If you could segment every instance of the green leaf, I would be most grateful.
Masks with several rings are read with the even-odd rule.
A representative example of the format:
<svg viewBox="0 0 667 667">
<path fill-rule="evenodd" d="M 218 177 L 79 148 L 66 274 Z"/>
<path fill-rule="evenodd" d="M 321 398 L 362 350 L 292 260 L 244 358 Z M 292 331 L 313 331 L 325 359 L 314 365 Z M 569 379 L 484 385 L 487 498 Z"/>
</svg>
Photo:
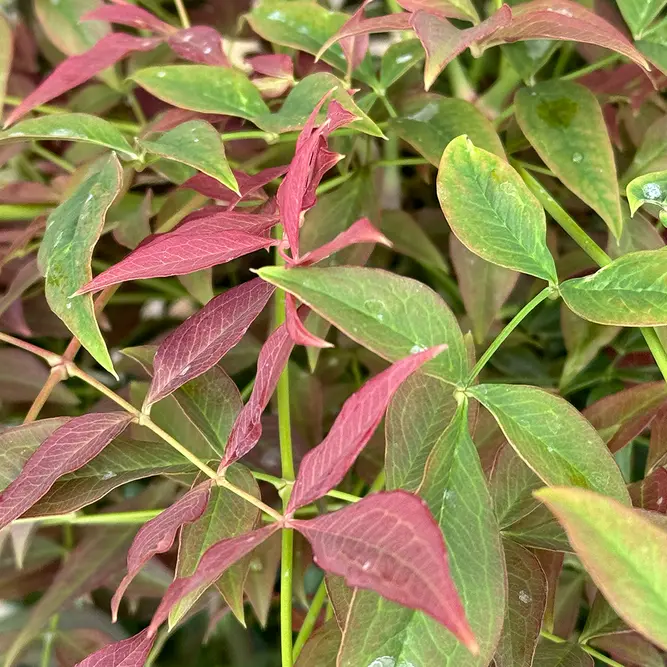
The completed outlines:
<svg viewBox="0 0 667 667">
<path fill-rule="evenodd" d="M 102 366 L 111 373 L 115 373 L 111 360 L 94 313 L 92 296 L 88 294 L 72 297 L 73 293 L 92 279 L 91 262 L 94 247 L 102 230 L 106 213 L 120 190 L 122 179 L 122 170 L 114 153 L 101 158 L 92 165 L 87 175 L 66 200 L 49 215 L 45 234 L 39 252 L 39 263 L 45 278 L 46 297 L 52 311 L 62 320 L 81 343 Z"/>
<path fill-rule="evenodd" d="M 206 512 L 195 522 L 182 528 L 176 571 L 176 577 L 187 577 L 194 573 L 202 556 L 207 549 L 220 540 L 241 535 L 253 529 L 259 518 L 259 510 L 227 489 L 213 486 Z M 239 621 L 244 625 L 243 590 L 250 562 L 249 554 L 226 571 L 215 585 Z M 227 469 L 226 476 L 229 481 L 256 498 L 260 497 L 258 486 L 248 469 L 238 463 Z M 169 616 L 169 623 L 171 628 L 179 621 L 206 590 L 206 586 L 191 593 L 174 606 Z"/>
<path fill-rule="evenodd" d="M 130 78 L 153 95 L 164 101 L 177 107 L 201 112 L 233 116 L 251 120 L 268 112 L 268 108 L 263 100 L 259 91 L 242 72 L 230 68 L 214 67 L 203 65 L 169 65 L 145 68 L 133 73 Z"/>
<path fill-rule="evenodd" d="M 622 209 L 624 217 L 623 233 L 618 241 L 610 235 L 608 241 L 607 252 L 613 259 L 629 253 L 644 250 L 653 250 L 663 248 L 665 244 L 659 232 L 651 221 L 640 212 L 636 212 L 632 217 L 627 202 L 622 202 Z"/>
<path fill-rule="evenodd" d="M 336 663 L 337 655 L 341 641 L 341 631 L 337 624 L 336 620 L 332 618 L 327 621 L 317 629 L 313 633 L 303 647 L 298 659 L 295 663 L 295 667 L 332 667 L 336 667 Z"/>
<path fill-rule="evenodd" d="M 451 141 L 463 134 L 467 134 L 475 145 L 504 158 L 505 154 L 502 144 L 492 124 L 473 104 L 461 99 L 443 97 L 433 93 L 422 93 L 410 97 L 400 108 L 398 117 L 390 120 L 390 128 L 424 157 L 435 166 L 439 165 L 444 151 Z"/>
<path fill-rule="evenodd" d="M 627 172 L 623 176 L 622 183 L 626 184 L 634 178 L 649 172 L 661 171 L 667 169 L 667 116 L 661 116 L 654 122 L 649 127 L 644 135 L 640 145 Z"/>
<path fill-rule="evenodd" d="M 139 157 L 122 134 L 111 124 L 99 117 L 81 113 L 66 113 L 25 120 L 0 133 L 0 143 L 14 143 L 35 139 L 82 142 L 111 149 L 120 153 L 127 159 L 135 160 Z"/>
<path fill-rule="evenodd" d="M 323 96 L 333 89 L 335 90 L 329 99 L 338 101 L 342 107 L 358 117 L 350 126 L 370 135 L 384 138 L 382 131 L 357 105 L 347 91 L 344 83 L 332 74 L 324 72 L 319 72 L 306 77 L 299 82 L 290 92 L 279 110 L 274 113 L 268 111 L 254 119 L 255 123 L 265 131 L 277 134 L 302 129 L 313 109 Z M 322 121 L 326 114 L 326 104 L 319 117 Z"/>
<path fill-rule="evenodd" d="M 467 248 L 487 261 L 544 279 L 552 283 L 558 282 L 555 264 L 546 244 L 546 221 L 543 209 L 517 173 L 502 158 L 474 146 L 467 136 L 461 136 L 450 142 L 442 157 L 437 178 L 438 198 L 452 231 Z"/>
<path fill-rule="evenodd" d="M 533 85 L 535 75 L 548 61 L 558 48 L 558 42 L 553 40 L 541 39 L 520 41 L 509 44 L 503 44 L 501 48 L 503 54 L 508 60 L 512 67 L 523 80 L 529 85 Z"/>
<path fill-rule="evenodd" d="M 548 506 L 565 528 L 577 554 L 595 583 L 618 614 L 631 626 L 662 649 L 667 650 L 667 531 L 655 525 L 640 511 L 626 507 L 611 499 L 582 489 L 552 488 L 536 492 L 537 497 Z"/>
<path fill-rule="evenodd" d="M 667 171 L 645 174 L 634 179 L 627 185 L 626 191 L 631 213 L 632 216 L 643 205 L 648 204 L 660 207 L 662 210 L 667 211 Z"/>
<path fill-rule="evenodd" d="M 213 284 L 213 268 L 204 269 L 188 274 L 176 276 L 180 283 L 184 286 L 188 293 L 202 305 L 206 305 L 215 295 Z"/>
<path fill-rule="evenodd" d="M 667 4 L 667 0 L 618 0 L 618 6 L 635 39 L 639 39 L 645 30 L 658 15 Z"/>
<path fill-rule="evenodd" d="M 565 281 L 560 287 L 560 293 L 568 307 L 584 319 L 600 324 L 637 327 L 646 326 L 658 326 L 667 324 L 667 249 L 663 249 L 630 253 L 619 258 L 590 276 Z"/>
<path fill-rule="evenodd" d="M 462 335 L 454 316 L 445 303 L 436 293 L 417 281 L 377 269 L 344 266 L 323 268 L 294 268 L 264 267 L 257 272 L 265 280 L 293 294 L 351 338 L 389 361 L 393 361 L 445 342 L 449 347 L 436 358 L 423 367 L 424 372 L 455 385 L 465 379 L 468 363 Z"/>
<path fill-rule="evenodd" d="M 630 503 L 624 480 L 614 460 L 598 434 L 588 421 L 567 401 L 546 391 L 534 387 L 517 385 L 485 384 L 468 388 L 467 393 L 479 401 L 493 414 L 508 440 L 520 456 L 547 485 L 571 485 L 591 489 L 610 496 L 626 504 Z"/>
<path fill-rule="evenodd" d="M 425 53 L 422 45 L 419 39 L 405 39 L 390 45 L 382 56 L 381 66 L 380 83 L 381 87 L 385 90 L 397 81 L 413 67 L 421 62 L 425 57 Z"/>
<path fill-rule="evenodd" d="M 515 97 L 516 119 L 524 133 L 544 162 L 567 187 L 600 215 L 616 238 L 620 238 L 623 223 L 613 150 L 601 109 L 596 97 L 590 90 L 574 82 L 553 80 L 520 90 Z"/>
<path fill-rule="evenodd" d="M 12 30 L 10 25 L 4 14 L 0 14 L 0 115 L 2 115 L 7 83 L 12 63 L 13 49 L 13 39 Z"/>
<path fill-rule="evenodd" d="M 585 626 L 579 638 L 579 642 L 587 643 L 590 639 L 608 634 L 613 634 L 623 632 L 627 632 L 629 629 L 626 623 L 620 619 L 614 610 L 609 604 L 601 593 L 598 591 L 594 599 L 587 617 Z"/>
<path fill-rule="evenodd" d="M 212 177 L 238 194 L 238 185 L 235 177 L 227 161 L 223 144 L 218 133 L 210 123 L 200 120 L 192 120 L 164 133 L 156 140 L 139 139 L 139 144 L 153 154 L 193 167 L 199 171 Z"/>
<path fill-rule="evenodd" d="M 569 643 L 554 643 L 544 640 L 538 645 L 533 662 L 533 667 L 594 667 L 594 663 L 593 658 L 582 650 L 578 645 Z"/>
<path fill-rule="evenodd" d="M 460 410 L 452 423 L 441 436 L 431 452 L 419 491 L 441 527 L 446 542 L 452 575 L 466 612 L 466 616 L 480 646 L 480 654 L 474 657 L 446 631 L 425 614 L 407 609 L 383 599 L 369 591 L 356 589 L 348 616 L 338 663 L 340 667 L 356 667 L 369 665 L 387 655 L 386 665 L 404 665 L 450 667 L 488 667 L 501 632 L 505 608 L 505 577 L 503 553 L 486 483 L 475 447 L 468 433 L 466 410 Z M 413 406 L 416 396 L 410 396 Z"/>
<path fill-rule="evenodd" d="M 508 537 L 513 541 L 526 547 L 558 552 L 573 552 L 563 529 L 546 508 L 539 506 L 515 523 L 503 530 L 503 536 Z"/>
</svg>

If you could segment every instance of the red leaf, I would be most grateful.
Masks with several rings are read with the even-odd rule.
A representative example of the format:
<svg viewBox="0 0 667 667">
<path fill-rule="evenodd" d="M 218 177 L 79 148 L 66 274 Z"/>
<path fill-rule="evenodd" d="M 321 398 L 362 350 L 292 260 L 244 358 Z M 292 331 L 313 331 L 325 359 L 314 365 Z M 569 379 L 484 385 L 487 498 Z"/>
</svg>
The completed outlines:
<svg viewBox="0 0 667 667">
<path fill-rule="evenodd" d="M 156 554 L 168 551 L 173 544 L 178 532 L 183 525 L 191 523 L 199 519 L 206 509 L 210 494 L 210 481 L 197 486 L 184 495 L 180 499 L 143 526 L 138 532 L 129 550 L 127 558 L 127 566 L 128 572 L 119 585 L 113 597 L 111 605 L 113 622 L 116 622 L 119 605 L 126 589 L 145 564 Z"/>
<path fill-rule="evenodd" d="M 194 315 L 189 318 L 165 339 L 159 347 L 154 360 L 154 376 L 146 398 L 145 405 L 150 405 L 170 394 L 179 387 L 210 369 L 233 347 L 239 342 L 251 324 L 261 312 L 276 288 L 258 278 L 233 288 L 214 298 Z"/>
<path fill-rule="evenodd" d="M 415 12 L 423 10 L 429 13 L 451 18 L 456 18 L 468 21 L 471 20 L 469 14 L 460 10 L 457 6 L 452 6 L 448 0 L 397 0 L 398 4 L 404 9 L 410 12 Z"/>
<path fill-rule="evenodd" d="M 99 275 L 80 289 L 75 295 L 98 291 L 111 285 L 133 280 L 189 274 L 193 272 L 227 262 L 260 249 L 267 249 L 278 242 L 265 236 L 258 236 L 239 231 L 215 230 L 194 225 L 188 228 L 188 234 L 183 233 L 185 225 L 178 231 L 151 236 L 140 245 L 125 258 Z"/>
<path fill-rule="evenodd" d="M 247 62 L 252 68 L 255 73 L 275 78 L 289 79 L 293 79 L 294 75 L 293 63 L 291 59 L 288 55 L 280 54 L 263 54 L 248 59 Z"/>
<path fill-rule="evenodd" d="M 297 310 L 294 296 L 286 292 L 285 299 L 285 312 L 286 318 L 285 323 L 290 337 L 295 344 L 299 345 L 323 348 L 331 348 L 333 345 L 311 333 L 305 326 L 301 316 Z M 311 310 L 306 306 L 302 306 L 302 315 L 304 319 Z"/>
<path fill-rule="evenodd" d="M 230 67 L 230 64 L 222 48 L 222 37 L 214 28 L 206 26 L 195 26 L 190 28 L 180 30 L 169 37 L 168 44 L 176 54 L 185 59 L 192 62 L 217 66 Z"/>
<path fill-rule="evenodd" d="M 148 629 L 150 636 L 154 635 L 160 625 L 167 619 L 170 609 L 181 599 L 193 591 L 212 584 L 235 562 L 247 554 L 282 527 L 277 522 L 263 528 L 240 536 L 220 541 L 207 550 L 202 557 L 196 571 L 192 576 L 185 578 L 178 578 L 172 582 L 164 595 Z"/>
<path fill-rule="evenodd" d="M 100 20 L 136 28 L 141 29 L 147 29 L 162 35 L 166 36 L 176 32 L 176 28 L 162 21 L 152 14 L 141 8 L 126 2 L 117 2 L 114 4 L 106 4 L 84 14 L 80 19 L 80 21 Z"/>
<path fill-rule="evenodd" d="M 478 646 L 465 617 L 465 613 L 450 575 L 446 547 L 440 529 L 422 499 L 403 491 L 393 491 L 370 495 L 359 502 L 338 511 L 310 520 L 290 520 L 289 524 L 305 535 L 312 545 L 316 563 L 325 570 L 344 577 L 349 586 L 373 590 L 388 599 L 410 608 L 425 612 L 451 631 L 472 653 L 478 653 Z"/>
<path fill-rule="evenodd" d="M 281 374 L 286 366 L 294 344 L 289 335 L 286 326 L 282 325 L 271 334 L 260 350 L 257 366 L 255 382 L 251 396 L 239 414 L 232 429 L 219 470 L 221 471 L 246 454 L 257 444 L 262 433 L 261 416 L 274 392 Z"/>
<path fill-rule="evenodd" d="M 248 213 L 233 211 L 217 206 L 209 206 L 201 209 L 189 215 L 172 230 L 171 234 L 179 234 L 187 237 L 192 235 L 213 234 L 225 231 L 235 231 L 249 234 L 262 235 L 278 223 L 279 217 L 272 213 Z"/>
<path fill-rule="evenodd" d="M 300 466 L 287 509 L 288 514 L 323 496 L 341 481 L 375 431 L 382 419 L 391 398 L 402 382 L 421 366 L 445 349 L 447 345 L 440 345 L 402 359 L 366 382 L 364 386 L 346 401 L 327 436 L 319 445 L 307 453 Z"/>
<path fill-rule="evenodd" d="M 0 529 L 18 517 L 44 496 L 60 476 L 77 470 L 90 461 L 127 427 L 134 417 L 126 412 L 110 412 L 108 413 L 91 413 L 74 418 L 53 432 L 40 446 L 27 461 L 20 474 L 0 495 Z"/>
<path fill-rule="evenodd" d="M 629 485 L 628 489 L 635 507 L 639 507 L 646 510 L 667 514 L 667 470 L 664 468 L 657 468 L 644 479 Z"/>
<path fill-rule="evenodd" d="M 134 636 L 108 645 L 92 654 L 74 667 L 144 667 L 155 640 L 154 635 L 150 635 L 147 629 Z"/>
<path fill-rule="evenodd" d="M 9 126 L 37 106 L 44 104 L 83 83 L 102 71 L 110 67 L 133 51 L 147 51 L 151 50 L 160 44 L 161 40 L 157 38 L 144 38 L 132 36 L 124 33 L 114 33 L 105 36 L 90 49 L 82 54 L 70 57 L 57 66 L 50 76 L 17 107 L 13 111 L 7 119 L 4 126 Z"/>
</svg>

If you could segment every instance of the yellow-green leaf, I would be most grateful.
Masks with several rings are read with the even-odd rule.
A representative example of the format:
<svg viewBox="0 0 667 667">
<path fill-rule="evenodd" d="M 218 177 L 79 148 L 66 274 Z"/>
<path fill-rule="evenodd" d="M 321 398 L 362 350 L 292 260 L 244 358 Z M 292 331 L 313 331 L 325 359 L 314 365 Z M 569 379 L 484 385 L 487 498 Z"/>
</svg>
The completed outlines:
<svg viewBox="0 0 667 667">
<path fill-rule="evenodd" d="M 634 179 L 628 184 L 626 191 L 631 213 L 632 216 L 643 205 L 648 204 L 658 206 L 663 210 L 667 210 L 667 171 L 645 174 Z"/>
</svg>

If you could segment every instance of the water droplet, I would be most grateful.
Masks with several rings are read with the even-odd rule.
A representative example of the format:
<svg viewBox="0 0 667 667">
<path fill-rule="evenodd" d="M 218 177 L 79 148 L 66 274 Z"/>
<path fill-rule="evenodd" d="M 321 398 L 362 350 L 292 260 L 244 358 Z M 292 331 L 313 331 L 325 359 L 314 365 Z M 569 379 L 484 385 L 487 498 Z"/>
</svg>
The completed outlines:
<svg viewBox="0 0 667 667">
<path fill-rule="evenodd" d="M 572 154 L 572 162 L 578 164 L 582 162 L 584 158 L 583 154 L 579 153 L 580 152 L 576 152 Z"/>
<path fill-rule="evenodd" d="M 196 139 L 193 139 L 194 144 L 195 143 L 199 143 L 199 139 L 198 138 L 194 138 Z"/>
<path fill-rule="evenodd" d="M 396 667 L 396 662 L 394 658 L 389 656 L 383 656 L 377 658 L 367 666 L 370 667 Z"/>
<path fill-rule="evenodd" d="M 365 561 L 362 566 L 362 570 L 364 571 L 368 571 L 369 570 L 371 566 L 371 562 L 369 561 Z"/>
<path fill-rule="evenodd" d="M 567 9 L 561 8 L 547 8 L 547 11 L 554 13 L 556 13 L 569 18 L 573 18 L 573 16 L 572 12 Z"/>
<path fill-rule="evenodd" d="M 651 182 L 653 183 L 648 183 L 643 186 L 642 189 L 643 194 L 646 199 L 657 200 L 662 196 L 662 189 L 659 184 Z"/>
<path fill-rule="evenodd" d="M 190 42 L 192 39 L 192 34 L 189 34 L 189 33 L 184 36 L 183 35 L 182 41 L 185 42 Z"/>
<path fill-rule="evenodd" d="M 376 319 L 381 322 L 385 319 L 384 318 L 385 305 L 383 301 L 374 299 L 364 301 L 364 307 L 370 316 L 377 318 Z"/>
<path fill-rule="evenodd" d="M 183 376 L 190 372 L 191 368 L 191 365 L 189 364 L 182 369 L 179 375 Z"/>
<path fill-rule="evenodd" d="M 66 309 L 68 309 L 68 310 L 72 308 L 72 303 L 68 301 L 66 304 Z"/>
<path fill-rule="evenodd" d="M 404 54 L 396 58 L 396 63 L 399 64 L 403 64 L 403 63 L 411 61 L 413 58 L 412 54 Z"/>
<path fill-rule="evenodd" d="M 203 53 L 206 54 L 210 54 L 212 52 L 212 48 L 211 47 L 207 47 L 203 49 Z"/>
<path fill-rule="evenodd" d="M 104 481 L 114 478 L 116 475 L 116 473 L 112 471 L 108 471 L 103 474 L 102 479 Z"/>
<path fill-rule="evenodd" d="M 411 355 L 419 354 L 420 353 L 426 351 L 427 348 L 423 346 L 415 344 L 411 347 L 410 352 Z"/>
<path fill-rule="evenodd" d="M 518 597 L 520 601 L 524 604 L 528 604 L 532 601 L 532 597 L 524 590 L 520 590 Z"/>
<path fill-rule="evenodd" d="M 657 499 L 657 505 L 660 506 L 662 505 L 664 501 L 664 496 L 663 498 L 662 496 Z"/>
<path fill-rule="evenodd" d="M 166 72 L 162 70 L 158 72 L 157 72 L 156 76 L 159 78 L 163 78 L 166 76 Z"/>
</svg>

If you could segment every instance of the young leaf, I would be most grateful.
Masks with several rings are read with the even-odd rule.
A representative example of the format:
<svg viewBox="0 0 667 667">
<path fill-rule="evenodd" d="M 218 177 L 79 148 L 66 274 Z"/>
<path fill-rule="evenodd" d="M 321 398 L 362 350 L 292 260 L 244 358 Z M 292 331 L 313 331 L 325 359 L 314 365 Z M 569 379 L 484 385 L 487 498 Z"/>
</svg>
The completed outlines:
<svg viewBox="0 0 667 667">
<path fill-rule="evenodd" d="M 634 632 L 614 635 L 599 637 L 592 642 L 593 646 L 607 653 L 614 659 L 629 667 L 664 667 L 664 659 L 662 653 L 646 640 Z"/>
<path fill-rule="evenodd" d="M 209 26 L 194 26 L 180 30 L 169 36 L 167 42 L 173 51 L 182 58 L 189 61 L 206 65 L 232 68 L 222 48 L 222 37 L 218 31 Z"/>
<path fill-rule="evenodd" d="M 194 120 L 182 124 L 175 128 L 163 134 L 156 140 L 139 139 L 139 144 L 148 151 L 164 158 L 189 165 L 201 172 L 210 176 L 229 188 L 239 195 L 238 185 L 226 158 L 223 144 L 218 133 L 213 126 L 203 120 Z"/>
<path fill-rule="evenodd" d="M 633 502 L 633 506 L 653 512 L 658 512 L 663 514 L 667 514 L 667 469 L 663 468 L 657 468 L 642 480 L 629 485 L 629 491 Z"/>
<path fill-rule="evenodd" d="M 439 296 L 419 282 L 380 270 L 345 266 L 322 268 L 293 268 L 289 269 L 266 267 L 257 271 L 262 278 L 291 293 L 350 337 L 386 359 L 393 361 L 443 343 L 449 347 L 425 366 L 425 372 L 455 384 L 464 379 L 467 371 L 467 359 L 460 330 L 452 313 Z"/>
<path fill-rule="evenodd" d="M 176 28 L 160 20 L 155 16 L 142 8 L 123 1 L 112 4 L 107 4 L 99 6 L 81 16 L 80 21 L 105 21 L 143 30 L 149 30 L 165 36 L 178 32 Z"/>
<path fill-rule="evenodd" d="M 99 117 L 80 113 L 66 113 L 26 120 L 16 125 L 11 129 L 0 132 L 0 143 L 10 143 L 27 141 L 34 139 L 83 142 L 111 149 L 121 153 L 127 159 L 139 159 L 137 155 L 120 131 L 111 124 Z"/>
<path fill-rule="evenodd" d="M 50 307 L 63 321 L 82 344 L 104 368 L 114 374 L 113 365 L 100 331 L 94 312 L 92 298 L 88 296 L 73 297 L 74 292 L 92 278 L 91 264 L 94 246 L 102 230 L 106 214 L 121 187 L 121 167 L 115 155 L 111 153 L 94 163 L 86 177 L 62 204 L 51 213 L 47 221 L 46 231 L 39 252 L 39 263 L 45 277 L 45 293 Z"/>
<path fill-rule="evenodd" d="M 566 529 L 569 539 L 589 574 L 614 609 L 627 623 L 664 650 L 667 646 L 667 532 L 655 525 L 637 510 L 626 507 L 613 500 L 583 489 L 553 488 L 536 492 L 536 496 L 549 507 Z M 641 548 L 636 548 L 637 536 L 641 536 Z"/>
<path fill-rule="evenodd" d="M 275 288 L 260 279 L 255 279 L 233 288 L 216 297 L 168 336 L 159 347 L 154 360 L 154 377 L 146 401 L 147 406 L 163 398 L 190 380 L 202 374 L 213 366 L 235 345 L 239 342 L 252 323 L 265 307 Z"/>
<path fill-rule="evenodd" d="M 645 30 L 658 15 L 667 3 L 665 0 L 618 0 L 618 6 L 635 39 L 641 38 L 642 34 Z"/>
<path fill-rule="evenodd" d="M 466 391 L 493 414 L 508 440 L 520 456 L 547 485 L 572 485 L 591 489 L 610 496 L 627 505 L 629 498 L 622 475 L 611 455 L 594 428 L 576 409 L 563 399 L 536 387 L 516 385 L 487 384 L 472 387 Z"/>
<path fill-rule="evenodd" d="M 375 431 L 383 417 L 390 399 L 403 381 L 424 364 L 442 351 L 445 346 L 438 346 L 410 356 L 395 363 L 386 370 L 365 383 L 363 387 L 346 401 L 327 436 L 318 446 L 306 454 L 300 466 L 286 512 L 294 512 L 299 508 L 318 499 L 339 484 Z"/>
<path fill-rule="evenodd" d="M 128 426 L 132 419 L 132 415 L 120 412 L 92 413 L 74 418 L 54 431 L 41 445 L 27 461 L 20 474 L 0 495 L 0 527 L 3 527 L 20 516 L 46 493 L 60 476 L 82 467 L 92 459 Z"/>
<path fill-rule="evenodd" d="M 137 667 L 145 664 L 155 641 L 155 637 L 150 635 L 146 629 L 134 636 L 108 645 L 90 655 L 76 666 L 79 667 L 108 667 L 112 665 L 116 667 Z"/>
<path fill-rule="evenodd" d="M 576 644 L 564 643 L 553 643 L 544 639 L 538 646 L 533 661 L 533 667 L 594 667 L 594 661 L 592 657 L 586 653 Z"/>
<path fill-rule="evenodd" d="M 233 116 L 251 120 L 267 112 L 268 108 L 255 87 L 243 73 L 234 69 L 201 65 L 170 65 L 145 68 L 133 73 L 131 79 L 156 97 L 176 107 L 200 112 Z"/>
<path fill-rule="evenodd" d="M 398 117 L 390 119 L 389 124 L 390 128 L 435 166 L 439 165 L 444 151 L 449 143 L 457 137 L 467 134 L 475 146 L 505 158 L 505 153 L 501 142 L 493 126 L 473 104 L 459 98 L 448 98 L 432 93 L 422 93 L 410 97 L 400 108 Z"/>
<path fill-rule="evenodd" d="M 465 135 L 452 140 L 443 154 L 438 173 L 437 190 L 440 204 L 452 230 L 467 248 L 487 261 L 544 279 L 552 283 L 558 282 L 554 261 L 546 245 L 546 223 L 543 209 L 517 173 L 501 158 L 476 147 Z"/>
<path fill-rule="evenodd" d="M 664 210 L 667 210 L 667 171 L 651 173 L 639 176 L 631 181 L 628 185 L 626 190 L 629 204 L 632 216 L 642 205 L 649 204 L 657 206 Z"/>
<path fill-rule="evenodd" d="M 425 55 L 422 45 L 418 39 L 403 39 L 401 41 L 391 44 L 385 52 L 382 57 L 380 84 L 385 90 L 396 82 L 414 66 L 421 62 L 424 59 Z"/>
<path fill-rule="evenodd" d="M 568 280 L 560 285 L 560 293 L 568 307 L 582 318 L 599 324 L 638 327 L 645 326 L 659 326 L 667 324 L 667 283 L 664 278 L 667 271 L 667 249 L 635 252 L 621 257 L 590 276 Z"/>
<path fill-rule="evenodd" d="M 349 586 L 374 590 L 387 598 L 410 608 L 422 610 L 448 629 L 475 655 L 479 648 L 465 617 L 464 611 L 450 576 L 446 549 L 440 529 L 423 502 L 413 495 L 400 491 L 375 494 L 339 511 L 310 520 L 291 520 L 290 525 L 305 535 L 312 545 L 316 562 L 325 570 L 344 577 Z"/>
<path fill-rule="evenodd" d="M 595 95 L 582 85 L 569 81 L 553 80 L 520 90 L 515 97 L 516 118 L 523 132 L 544 162 L 566 186 L 601 216 L 615 237 L 619 239 L 622 233 L 623 219 L 612 146 L 600 106 Z"/>
<path fill-rule="evenodd" d="M 196 521 L 204 512 L 208 503 L 211 487 L 210 483 L 205 482 L 199 485 L 184 495 L 156 517 L 142 526 L 135 537 L 127 557 L 127 573 L 119 585 L 113 597 L 111 605 L 113 621 L 116 622 L 120 603 L 127 588 L 145 564 L 156 554 L 168 551 L 172 546 L 177 534 L 183 525 Z"/>
</svg>

